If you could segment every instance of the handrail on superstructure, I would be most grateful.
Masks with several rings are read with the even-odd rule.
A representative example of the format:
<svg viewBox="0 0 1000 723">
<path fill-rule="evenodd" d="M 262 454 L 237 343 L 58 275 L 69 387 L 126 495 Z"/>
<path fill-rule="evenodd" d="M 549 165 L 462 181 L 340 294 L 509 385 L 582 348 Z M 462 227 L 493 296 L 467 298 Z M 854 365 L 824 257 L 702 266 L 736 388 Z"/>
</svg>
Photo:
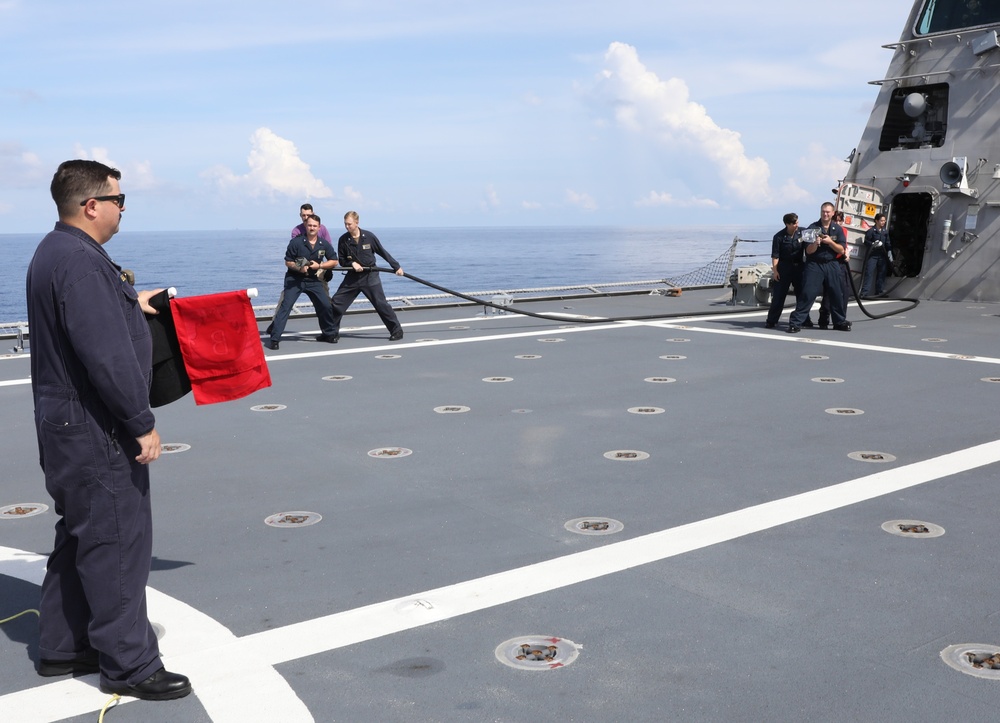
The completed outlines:
<svg viewBox="0 0 1000 723">
<path fill-rule="evenodd" d="M 912 75 L 904 76 L 899 76 L 872 81 L 868 81 L 868 85 L 881 85 L 888 82 L 896 82 L 904 80 L 920 79 L 938 75 L 948 76 L 956 74 L 990 70 L 1000 68 L 1000 64 L 989 65 L 973 67 L 961 69 L 954 69 L 938 71 L 929 71 Z"/>
</svg>

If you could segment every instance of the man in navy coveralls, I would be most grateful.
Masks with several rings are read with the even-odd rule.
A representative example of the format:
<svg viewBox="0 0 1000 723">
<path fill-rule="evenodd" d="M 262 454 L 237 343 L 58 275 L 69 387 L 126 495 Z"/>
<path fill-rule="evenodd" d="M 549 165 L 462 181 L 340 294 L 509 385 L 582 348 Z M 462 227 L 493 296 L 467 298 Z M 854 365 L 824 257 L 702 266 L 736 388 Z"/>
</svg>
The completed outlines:
<svg viewBox="0 0 1000 723">
<path fill-rule="evenodd" d="M 376 263 L 376 254 L 382 257 L 400 277 L 404 273 L 398 262 L 387 252 L 373 233 L 359 228 L 359 216 L 354 210 L 345 213 L 344 222 L 347 232 L 338 239 L 338 256 L 340 265 L 344 267 L 350 266 L 352 270 L 348 271 L 332 299 L 335 322 L 335 338 L 339 338 L 339 326 L 343 315 L 360 292 L 370 301 L 389 332 L 391 341 L 402 339 L 403 331 L 395 313 L 386 299 L 378 271 L 370 270 Z"/>
<path fill-rule="evenodd" d="M 28 268 L 26 285 L 31 354 L 31 376 L 41 467 L 58 516 L 55 541 L 41 589 L 38 674 L 50 676 L 99 672 L 101 691 L 153 700 L 179 699 L 192 691 L 187 677 L 164 670 L 157 641 L 147 616 L 145 591 L 151 562 L 152 530 L 148 464 L 159 457 L 161 448 L 148 398 L 152 356 L 150 330 L 143 313 L 153 292 L 138 293 L 102 247 L 118 230 L 126 199 L 119 188 L 120 172 L 96 161 L 72 160 L 60 165 L 50 187 L 60 217 L 53 230 L 40 243 Z"/>
<path fill-rule="evenodd" d="M 829 298 L 833 329 L 849 332 L 853 326 L 846 318 L 846 301 L 843 290 L 844 281 L 838 258 L 846 253 L 846 235 L 842 228 L 833 219 L 835 209 L 832 203 L 822 203 L 820 220 L 810 225 L 809 229 L 817 229 L 816 240 L 805 246 L 806 262 L 803 274 L 803 293 L 799 296 L 797 305 L 790 317 L 787 332 L 798 333 L 808 317 L 809 311 L 820 293 Z"/>
<path fill-rule="evenodd" d="M 305 220 L 305 234 L 291 239 L 286 250 L 285 259 L 286 270 L 282 300 L 270 327 L 268 348 L 277 350 L 288 318 L 297 299 L 303 292 L 310 298 L 316 311 L 321 331 L 318 340 L 333 343 L 337 341 L 336 327 L 334 323 L 331 302 L 321 275 L 339 265 L 331 243 L 320 237 L 321 220 L 319 216 L 311 215 Z"/>
</svg>

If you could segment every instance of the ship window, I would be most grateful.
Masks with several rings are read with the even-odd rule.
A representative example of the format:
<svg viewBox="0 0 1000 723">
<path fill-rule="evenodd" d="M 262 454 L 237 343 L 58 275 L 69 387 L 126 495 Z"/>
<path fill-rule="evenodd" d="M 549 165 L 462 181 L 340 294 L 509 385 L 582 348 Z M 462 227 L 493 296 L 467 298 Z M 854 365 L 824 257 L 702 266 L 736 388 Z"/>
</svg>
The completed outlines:
<svg viewBox="0 0 1000 723">
<path fill-rule="evenodd" d="M 917 24 L 916 33 L 920 35 L 966 29 L 991 24 L 1000 23 L 1000 4 L 993 0 L 927 0 Z"/>
<path fill-rule="evenodd" d="M 894 89 L 890 98 L 879 142 L 879 151 L 906 149 L 942 147 L 947 133 L 949 88 L 946 83 Z"/>
</svg>

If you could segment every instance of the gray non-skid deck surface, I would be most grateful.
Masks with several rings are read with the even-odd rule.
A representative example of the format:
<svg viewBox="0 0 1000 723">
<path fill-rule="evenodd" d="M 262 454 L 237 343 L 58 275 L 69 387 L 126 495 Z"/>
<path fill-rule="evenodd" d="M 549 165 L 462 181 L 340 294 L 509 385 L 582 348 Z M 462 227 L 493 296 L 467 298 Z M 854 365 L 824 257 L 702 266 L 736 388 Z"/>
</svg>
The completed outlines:
<svg viewBox="0 0 1000 723">
<path fill-rule="evenodd" d="M 374 316 L 348 316 L 339 346 L 312 342 L 315 320 L 294 320 L 279 352 L 267 351 L 274 385 L 246 400 L 198 408 L 189 397 L 157 413 L 163 442 L 191 444 L 190 451 L 165 456 L 153 466 L 155 557 L 150 586 L 219 622 L 239 638 L 560 558 L 999 440 L 1000 386 L 980 379 L 1000 375 L 999 306 L 927 302 L 901 316 L 867 321 L 853 308 L 854 333 L 806 331 L 796 337 L 762 327 L 763 308 L 732 317 L 665 322 L 573 326 L 522 317 L 477 318 L 475 309 L 406 311 L 404 341 L 390 344 Z M 992 716 L 1000 684 L 957 673 L 940 661 L 939 651 L 955 643 L 1000 644 L 995 595 L 997 464 L 987 465 L 692 551 L 550 590 L 549 580 L 515 579 L 519 599 L 360 642 L 299 656 L 292 638 L 276 669 L 317 720 L 860 720 L 949 719 Z M 47 501 L 37 466 L 29 386 L 0 386 L 5 422 L 0 505 Z M 1 627 L 0 711 L 17 710 L 19 691 L 51 682 L 35 676 L 36 623 L 24 617 Z M 716 291 L 671 298 L 639 296 L 531 304 L 531 310 L 614 316 L 708 309 Z M 561 670 L 516 671 L 497 662 L 493 649 L 508 638 L 554 635 L 582 645 L 578 660 Z M 223 720 L 226 708 L 193 697 L 170 703 L 131 702 L 107 720 Z M 44 554 L 51 544 L 52 512 L 37 517 L 0 522 L 0 546 Z M 38 587 L 0 573 L 0 617 L 36 605 Z M 906 539 L 881 531 L 883 521 L 912 518 L 941 525 L 948 532 L 936 539 Z M 607 537 L 577 535 L 563 528 L 570 519 L 600 516 L 622 521 L 625 530 Z M 266 527 L 264 517 L 289 510 L 323 514 L 317 525 L 293 530 Z M 0 379 L 26 378 L 27 360 L 0 360 Z M 898 458 L 881 466 L 849 459 L 853 451 L 878 451 Z M 602 456 L 610 450 L 644 450 L 649 460 L 616 462 Z M 412 449 L 407 458 L 371 458 L 367 452 L 384 446 Z M 662 407 L 663 414 L 631 415 L 630 407 Z M 860 408 L 864 415 L 833 416 L 828 408 Z M 467 413 L 439 414 L 434 407 L 468 405 Z M 945 358 L 948 353 L 992 358 L 990 363 Z M 287 405 L 282 411 L 251 412 L 259 404 Z M 930 357 L 890 352 L 886 348 L 940 353 Z M 70 720 L 97 720 L 84 710 Z"/>
</svg>

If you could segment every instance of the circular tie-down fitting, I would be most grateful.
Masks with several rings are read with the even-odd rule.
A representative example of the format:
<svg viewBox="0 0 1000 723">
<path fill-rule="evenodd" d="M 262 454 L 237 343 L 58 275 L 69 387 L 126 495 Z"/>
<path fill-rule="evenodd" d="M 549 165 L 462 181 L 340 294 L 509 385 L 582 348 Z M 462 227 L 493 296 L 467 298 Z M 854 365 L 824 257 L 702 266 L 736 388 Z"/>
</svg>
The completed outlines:
<svg viewBox="0 0 1000 723">
<path fill-rule="evenodd" d="M 163 443 L 161 446 L 161 453 L 166 454 L 182 453 L 190 450 L 191 446 L 185 443 Z"/>
<path fill-rule="evenodd" d="M 637 450 L 613 450 L 603 453 L 604 458 L 616 461 L 640 461 L 649 459 L 650 455 L 646 452 Z"/>
<path fill-rule="evenodd" d="M 865 412 L 860 409 L 842 407 L 844 408 L 829 408 L 825 410 L 826 413 L 837 416 L 859 416 L 864 414 Z"/>
<path fill-rule="evenodd" d="M 675 343 L 685 343 L 690 341 L 690 339 L 688 338 L 668 338 L 664 341 Z"/>
<path fill-rule="evenodd" d="M 943 536 L 945 533 L 945 529 L 938 525 L 932 523 L 916 520 L 891 520 L 882 524 L 881 528 L 888 533 L 902 537 L 917 539 L 928 539 Z"/>
<path fill-rule="evenodd" d="M 565 341 L 565 339 L 556 337 L 547 337 L 545 338 L 540 338 L 536 340 L 543 343 L 559 343 Z"/>
<path fill-rule="evenodd" d="M 993 680 L 1000 680 L 1000 646 L 983 644 L 961 644 L 949 646 L 940 652 L 940 657 L 948 666 L 958 671 L 975 677 Z"/>
<path fill-rule="evenodd" d="M 664 384 L 677 382 L 675 378 L 657 376 L 644 378 L 644 381 L 650 383 L 655 383 Z"/>
<path fill-rule="evenodd" d="M 164 626 L 158 623 L 150 621 L 150 624 L 154 632 L 157 641 L 161 641 L 165 637 L 166 633 Z"/>
<path fill-rule="evenodd" d="M 381 354 L 376 356 L 373 358 L 386 360 L 397 359 L 401 358 L 401 355 L 395 354 Z"/>
<path fill-rule="evenodd" d="M 471 408 L 467 406 L 459 405 L 448 405 L 444 406 L 439 406 L 434 408 L 433 411 L 440 414 L 455 414 L 469 412 Z"/>
<path fill-rule="evenodd" d="M 833 377 L 816 377 L 811 379 L 812 382 L 827 384 L 835 384 L 844 383 L 844 379 Z"/>
<path fill-rule="evenodd" d="M 260 412 L 269 412 L 285 410 L 287 408 L 286 405 L 278 404 L 262 404 L 250 407 L 251 411 Z"/>
<path fill-rule="evenodd" d="M 0 507 L 0 520 L 19 519 L 35 516 L 45 513 L 50 508 L 42 503 L 21 503 L 17 504 Z"/>
<path fill-rule="evenodd" d="M 439 341 L 439 339 L 435 338 L 419 338 L 414 340 L 415 342 L 420 343 L 426 343 Z"/>
<path fill-rule="evenodd" d="M 1000 383 L 1000 377 L 984 377 L 986 378 L 981 378 L 981 381 L 991 383 Z"/>
<path fill-rule="evenodd" d="M 496 376 L 494 377 L 486 377 L 481 380 L 488 383 L 502 383 L 514 381 L 512 377 L 506 377 Z"/>
<path fill-rule="evenodd" d="M 663 355 L 659 356 L 660 359 L 667 360 L 684 360 L 688 357 L 681 355 L 669 354 L 667 355 Z"/>
<path fill-rule="evenodd" d="M 830 356 L 815 354 L 807 354 L 800 357 L 805 360 L 828 360 Z"/>
<path fill-rule="evenodd" d="M 610 518 L 598 517 L 585 517 L 571 520 L 564 524 L 564 528 L 569 531 L 579 534 L 588 535 L 607 535 L 614 534 L 623 530 L 625 526 L 621 522 Z"/>
<path fill-rule="evenodd" d="M 353 377 L 349 375 L 330 375 L 322 377 L 322 381 L 347 381 L 353 379 Z"/>
<path fill-rule="evenodd" d="M 922 341 L 932 343 L 940 343 L 949 341 L 943 338 L 935 338 L 924 338 L 920 340 Z"/>
<path fill-rule="evenodd" d="M 577 659 L 581 647 L 572 641 L 552 636 L 528 635 L 510 639 L 500 644 L 495 651 L 496 658 L 505 665 L 520 670 L 544 671 L 557 669 L 567 666 Z"/>
<path fill-rule="evenodd" d="M 303 511 L 288 511 L 274 514 L 264 519 L 264 523 L 269 526 L 281 528 L 298 527 L 303 527 L 313 525 L 322 520 L 322 516 L 318 513 Z"/>
<path fill-rule="evenodd" d="M 896 461 L 896 457 L 890 454 L 876 451 L 856 451 L 848 454 L 848 457 L 855 460 L 870 463 L 890 463 Z"/>
<path fill-rule="evenodd" d="M 657 407 L 645 406 L 637 407 L 628 408 L 628 412 L 632 414 L 643 415 L 653 415 L 665 413 L 665 409 Z"/>
<path fill-rule="evenodd" d="M 910 324 L 895 324 L 894 326 L 895 328 L 908 329 L 916 328 L 916 325 Z"/>
<path fill-rule="evenodd" d="M 527 354 L 520 355 L 515 355 L 514 359 L 527 360 L 534 360 L 542 358 L 541 355 Z"/>
<path fill-rule="evenodd" d="M 534 410 L 528 409 L 520 408 L 518 409 L 514 409 L 513 408 L 512 413 L 519 414 L 527 414 L 532 412 Z"/>
<path fill-rule="evenodd" d="M 400 447 L 383 447 L 368 451 L 368 456 L 375 458 L 383 458 L 390 459 L 404 457 L 408 456 L 412 454 L 412 450 Z"/>
</svg>

